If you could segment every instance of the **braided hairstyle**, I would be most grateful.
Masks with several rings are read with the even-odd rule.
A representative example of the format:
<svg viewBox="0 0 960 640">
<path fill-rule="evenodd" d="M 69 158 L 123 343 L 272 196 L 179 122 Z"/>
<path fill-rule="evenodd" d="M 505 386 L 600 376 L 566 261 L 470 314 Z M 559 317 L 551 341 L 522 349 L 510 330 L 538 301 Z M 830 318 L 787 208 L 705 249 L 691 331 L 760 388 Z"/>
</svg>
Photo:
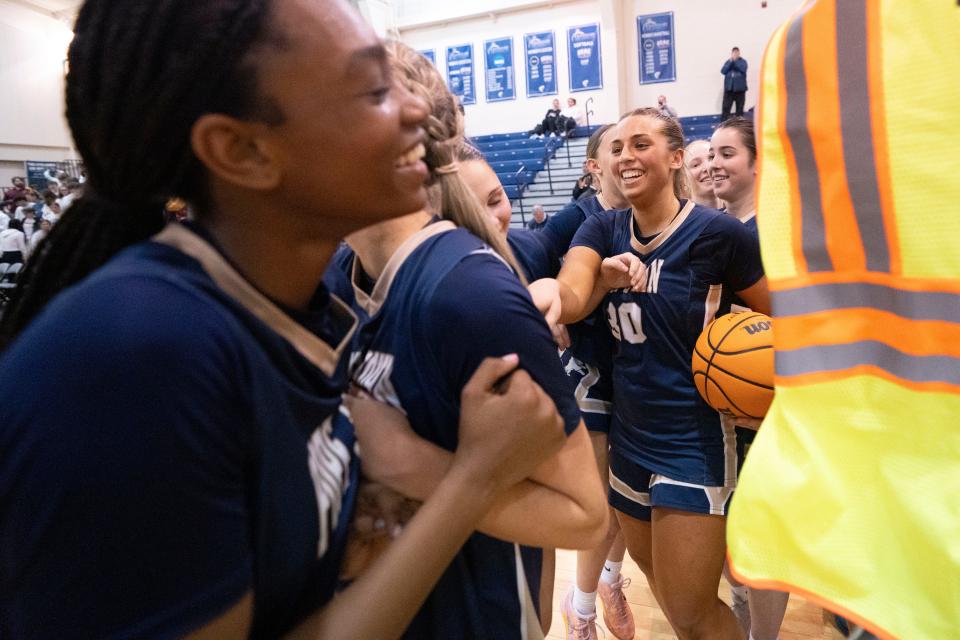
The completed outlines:
<svg viewBox="0 0 960 640">
<path fill-rule="evenodd" d="M 668 146 L 671 151 L 684 150 L 685 137 L 682 126 L 677 119 L 661 113 L 657 108 L 645 107 L 636 109 L 625 114 L 620 118 L 620 122 L 630 117 L 641 116 L 652 118 L 660 122 L 660 132 L 667 138 Z M 679 199 L 689 199 L 691 191 L 687 182 L 686 173 L 683 167 L 673 170 L 673 187 L 674 195 Z"/>
<path fill-rule="evenodd" d="M 283 120 L 278 108 L 259 97 L 252 50 L 259 44 L 283 45 L 268 29 L 270 0 L 87 0 L 80 10 L 68 54 L 69 71 L 66 83 L 66 116 L 88 176 L 84 190 L 35 251 L 22 275 L 0 323 L 0 348 L 7 346 L 56 293 L 79 281 L 125 247 L 146 240 L 163 228 L 164 202 L 174 195 L 190 200 L 201 214 L 209 208 L 206 172 L 190 147 L 191 127 L 202 114 L 216 112 L 275 124 Z"/>
<path fill-rule="evenodd" d="M 448 172 L 446 168 L 454 166 L 464 146 L 464 121 L 456 99 L 450 92 L 440 74 L 432 63 L 407 45 L 397 42 L 390 42 L 386 45 L 392 69 L 405 89 L 424 100 L 430 106 L 430 114 L 424 124 L 427 136 L 424 142 L 426 150 L 425 162 L 431 173 L 427 186 L 437 184 L 441 187 L 439 213 L 459 226 L 466 228 L 482 240 L 506 261 L 526 285 L 526 280 L 505 238 L 498 234 L 489 221 L 483 205 L 468 187 L 456 170 Z"/>
</svg>

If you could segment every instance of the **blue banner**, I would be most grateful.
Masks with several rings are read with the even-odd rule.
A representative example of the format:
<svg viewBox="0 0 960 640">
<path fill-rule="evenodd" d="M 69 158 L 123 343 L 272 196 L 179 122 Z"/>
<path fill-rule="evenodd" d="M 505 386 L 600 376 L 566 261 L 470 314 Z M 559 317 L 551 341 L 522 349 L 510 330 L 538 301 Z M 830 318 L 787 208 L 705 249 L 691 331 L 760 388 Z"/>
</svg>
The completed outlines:
<svg viewBox="0 0 960 640">
<path fill-rule="evenodd" d="M 434 49 L 428 49 L 424 50 L 420 50 L 419 53 L 428 59 L 432 63 L 436 66 L 436 57 Z"/>
<path fill-rule="evenodd" d="M 512 37 L 484 41 L 485 56 L 485 70 L 486 102 L 494 102 L 512 100 L 516 99 L 514 62 L 513 53 L 513 41 Z"/>
<path fill-rule="evenodd" d="M 637 17 L 640 84 L 649 84 L 676 81 L 675 42 L 673 12 L 643 15 Z"/>
<path fill-rule="evenodd" d="M 44 174 L 48 171 L 55 176 L 58 172 L 58 163 L 49 161 L 24 161 L 24 167 L 27 185 L 41 192 L 47 189 L 49 181 Z"/>
<path fill-rule="evenodd" d="M 474 72 L 473 45 L 469 44 L 460 45 L 447 47 L 446 56 L 447 80 L 450 91 L 460 99 L 462 105 L 471 105 L 476 103 Z"/>
<path fill-rule="evenodd" d="M 594 90 L 603 88 L 599 24 L 594 24 L 568 28 L 568 45 L 571 92 Z"/>
<path fill-rule="evenodd" d="M 524 37 L 526 76 L 526 97 L 532 97 L 554 95 L 558 94 L 556 77 L 555 54 L 555 39 L 554 32 L 549 31 L 537 33 L 527 34 Z"/>
</svg>

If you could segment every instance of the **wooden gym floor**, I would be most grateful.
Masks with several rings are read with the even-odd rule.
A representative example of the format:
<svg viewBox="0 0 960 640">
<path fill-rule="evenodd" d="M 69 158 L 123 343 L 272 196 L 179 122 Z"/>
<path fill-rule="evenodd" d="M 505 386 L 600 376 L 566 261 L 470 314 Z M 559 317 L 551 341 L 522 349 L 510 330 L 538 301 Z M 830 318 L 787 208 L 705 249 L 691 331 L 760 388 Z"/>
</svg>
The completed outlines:
<svg viewBox="0 0 960 640">
<path fill-rule="evenodd" d="M 633 581 L 625 592 L 634 614 L 637 630 L 636 638 L 640 640 L 672 640 L 677 639 L 648 588 L 644 575 L 627 556 L 623 566 L 623 574 Z M 843 640 L 843 636 L 824 623 L 823 612 L 821 608 L 794 595 L 790 600 L 780 636 L 780 640 Z M 559 610 L 560 602 L 575 579 L 576 553 L 571 551 L 558 551 L 552 626 L 547 639 L 564 640 L 564 626 Z M 729 603 L 729 586 L 722 579 L 718 592 L 725 602 Z M 606 640 L 617 640 L 607 631 Z M 598 616 L 599 626 L 603 627 L 602 614 Z"/>
</svg>

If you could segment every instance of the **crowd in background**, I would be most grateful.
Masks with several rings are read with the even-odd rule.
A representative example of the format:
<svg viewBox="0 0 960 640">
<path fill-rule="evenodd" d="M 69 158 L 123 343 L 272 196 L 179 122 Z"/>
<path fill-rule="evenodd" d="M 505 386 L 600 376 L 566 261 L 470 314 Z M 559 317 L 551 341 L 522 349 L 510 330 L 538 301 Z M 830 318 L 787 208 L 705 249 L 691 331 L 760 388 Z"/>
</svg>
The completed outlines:
<svg viewBox="0 0 960 640">
<path fill-rule="evenodd" d="M 5 190 L 0 215 L 0 263 L 21 263 L 25 261 L 82 191 L 83 178 L 73 177 L 64 172 L 46 172 L 46 187 L 40 191 L 27 184 L 26 178 L 18 176 L 11 179 L 12 187 Z"/>
</svg>

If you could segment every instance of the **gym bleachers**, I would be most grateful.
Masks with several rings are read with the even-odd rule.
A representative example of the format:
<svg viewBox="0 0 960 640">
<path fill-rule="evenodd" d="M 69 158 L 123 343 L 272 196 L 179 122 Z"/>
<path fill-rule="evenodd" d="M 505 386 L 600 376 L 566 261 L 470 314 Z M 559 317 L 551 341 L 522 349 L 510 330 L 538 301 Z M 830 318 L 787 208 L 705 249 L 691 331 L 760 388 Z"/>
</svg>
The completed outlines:
<svg viewBox="0 0 960 640">
<path fill-rule="evenodd" d="M 471 143 L 479 149 L 498 176 L 510 201 L 519 201 L 522 220 L 523 200 L 532 184 L 547 183 L 550 162 L 565 145 L 566 139 L 561 137 L 530 138 L 528 131 L 477 136 L 470 139 Z M 719 114 L 679 117 L 688 144 L 695 140 L 709 139 L 721 119 Z M 567 168 L 560 173 L 555 166 L 552 178 L 550 194 L 559 193 L 553 183 L 558 180 L 563 183 L 559 190 L 566 192 L 568 181 L 572 189 L 572 179 Z M 588 127 L 582 126 L 575 129 L 570 139 L 585 139 L 603 125 L 596 124 Z M 557 203 L 543 203 L 550 209 L 555 208 Z M 582 160 L 580 149 L 576 163 L 577 167 Z M 540 195 L 539 187 L 532 189 L 539 192 L 527 195 Z M 571 163 L 563 161 L 564 168 Z"/>
<path fill-rule="evenodd" d="M 471 138 L 470 142 L 481 151 L 488 162 L 497 174 L 510 200 L 519 200 L 528 186 L 536 180 L 538 175 L 563 146 L 566 139 L 562 137 L 531 138 L 527 131 L 484 135 Z M 579 127 L 572 132 L 571 138 L 587 137 L 601 125 L 593 125 L 589 127 Z"/>
</svg>

